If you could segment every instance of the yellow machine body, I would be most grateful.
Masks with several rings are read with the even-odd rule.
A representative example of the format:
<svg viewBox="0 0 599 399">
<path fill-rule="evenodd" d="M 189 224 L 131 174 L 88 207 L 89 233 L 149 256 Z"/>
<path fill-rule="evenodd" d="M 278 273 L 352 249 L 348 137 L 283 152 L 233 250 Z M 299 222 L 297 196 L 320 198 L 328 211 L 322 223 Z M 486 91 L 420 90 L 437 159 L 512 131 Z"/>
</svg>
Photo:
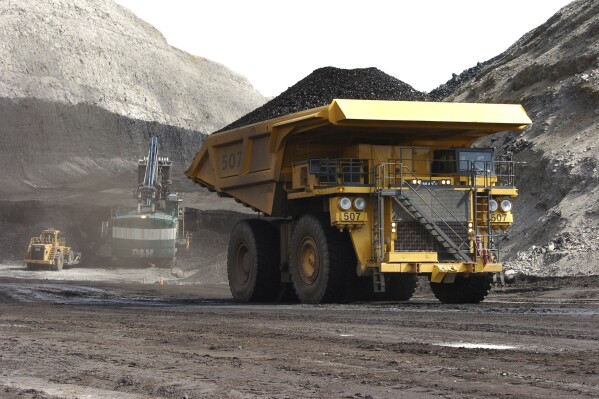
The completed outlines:
<svg viewBox="0 0 599 399">
<path fill-rule="evenodd" d="M 523 129 L 532 122 L 520 105 L 386 101 L 337 99 L 328 105 L 208 136 L 186 172 L 187 176 L 207 188 L 272 217 L 297 218 L 308 212 L 318 211 L 328 213 L 331 225 L 350 234 L 357 260 L 356 274 L 362 276 L 378 273 L 416 273 L 429 276 L 433 282 L 450 282 L 456 274 L 501 272 L 502 267 L 494 243 L 495 237 L 513 223 L 510 200 L 519 195 L 514 183 L 513 162 L 492 160 L 491 150 L 471 149 L 475 139 L 502 131 Z M 352 200 L 350 209 L 340 209 L 340 201 L 345 198 Z M 364 199 L 365 209 L 354 209 L 356 198 Z M 432 244 L 420 245 L 417 241 L 428 231 L 424 241 L 432 239 Z M 460 239 L 459 245 L 452 240 L 451 234 Z"/>
<path fill-rule="evenodd" d="M 73 252 L 71 247 L 67 246 L 66 240 L 59 230 L 51 229 L 42 230 L 41 236 L 31 238 L 28 246 L 26 259 L 23 262 L 30 268 L 38 266 L 46 266 L 54 270 L 58 270 L 62 269 L 63 265 L 69 266 L 78 264 L 80 259 L 80 254 Z"/>
</svg>

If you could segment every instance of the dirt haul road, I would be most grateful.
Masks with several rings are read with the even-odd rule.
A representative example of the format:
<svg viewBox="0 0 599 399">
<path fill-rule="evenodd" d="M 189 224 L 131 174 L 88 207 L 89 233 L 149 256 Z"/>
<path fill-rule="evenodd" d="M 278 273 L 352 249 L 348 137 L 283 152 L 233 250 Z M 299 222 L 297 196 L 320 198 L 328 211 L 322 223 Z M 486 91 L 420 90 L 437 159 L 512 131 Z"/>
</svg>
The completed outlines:
<svg viewBox="0 0 599 399">
<path fill-rule="evenodd" d="M 599 292 L 596 277 L 579 280 L 546 280 L 509 287 L 507 292 L 493 292 L 484 304 L 465 306 L 439 304 L 426 289 L 421 288 L 410 303 L 364 303 L 321 306 L 261 304 L 244 305 L 232 302 L 226 284 L 167 285 L 14 279 L 0 276 L 0 398 L 251 398 L 256 397 L 301 398 L 481 398 L 546 398 L 599 397 Z"/>
</svg>

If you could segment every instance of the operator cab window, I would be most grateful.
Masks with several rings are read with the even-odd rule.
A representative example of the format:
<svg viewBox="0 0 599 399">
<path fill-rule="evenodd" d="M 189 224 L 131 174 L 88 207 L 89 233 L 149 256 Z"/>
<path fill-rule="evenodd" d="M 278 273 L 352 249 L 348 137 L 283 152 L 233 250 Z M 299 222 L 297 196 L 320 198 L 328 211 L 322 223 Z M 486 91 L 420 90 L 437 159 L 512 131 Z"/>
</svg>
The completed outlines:
<svg viewBox="0 0 599 399">
<path fill-rule="evenodd" d="M 434 175 L 442 176 L 456 173 L 456 150 L 435 150 L 433 154 L 432 173 Z"/>
<path fill-rule="evenodd" d="M 473 171 L 477 174 L 483 174 L 486 169 L 489 174 L 492 170 L 493 149 L 453 149 L 449 150 L 434 150 L 434 159 L 432 165 L 432 174 L 439 176 L 455 174 L 464 175 L 469 174 Z"/>
<path fill-rule="evenodd" d="M 486 150 L 478 149 L 469 149 L 465 150 L 457 150 L 458 154 L 459 163 L 458 165 L 460 173 L 469 173 L 473 171 L 477 174 L 490 173 L 492 169 L 492 163 L 493 151 L 490 149 Z"/>
</svg>

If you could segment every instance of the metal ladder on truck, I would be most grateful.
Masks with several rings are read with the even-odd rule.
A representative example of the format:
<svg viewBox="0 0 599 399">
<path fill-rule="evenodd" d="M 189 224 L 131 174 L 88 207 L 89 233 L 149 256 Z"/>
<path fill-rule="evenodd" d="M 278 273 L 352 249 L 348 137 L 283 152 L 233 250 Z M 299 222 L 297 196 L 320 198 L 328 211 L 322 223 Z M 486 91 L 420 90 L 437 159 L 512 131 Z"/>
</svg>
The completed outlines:
<svg viewBox="0 0 599 399">
<path fill-rule="evenodd" d="M 375 219 L 373 225 L 373 259 L 377 258 L 383 262 L 385 255 L 384 228 L 385 230 L 384 203 L 385 197 L 391 197 L 404 211 L 425 228 L 445 250 L 453 256 L 456 260 L 467 263 L 473 262 L 465 249 L 469 249 L 469 242 L 465 240 L 456 241 L 447 235 L 442 226 L 452 233 L 454 237 L 459 238 L 459 234 L 431 207 L 429 214 L 418 208 L 403 191 L 408 190 L 424 202 L 423 198 L 417 191 L 414 186 L 404 181 L 404 168 L 410 175 L 415 177 L 414 173 L 403 164 L 391 162 L 378 165 L 375 176 L 376 182 L 375 194 L 378 198 L 374 202 L 374 211 Z M 442 208 L 449 215 L 458 223 L 463 223 L 438 199 L 433 191 L 426 186 L 420 185 L 419 187 L 424 189 Z M 375 292 L 380 289 L 384 290 L 384 279 L 375 272 L 373 279 Z M 393 168 L 394 173 L 387 173 L 388 168 Z M 432 215 L 436 217 L 437 221 L 433 220 Z"/>
</svg>

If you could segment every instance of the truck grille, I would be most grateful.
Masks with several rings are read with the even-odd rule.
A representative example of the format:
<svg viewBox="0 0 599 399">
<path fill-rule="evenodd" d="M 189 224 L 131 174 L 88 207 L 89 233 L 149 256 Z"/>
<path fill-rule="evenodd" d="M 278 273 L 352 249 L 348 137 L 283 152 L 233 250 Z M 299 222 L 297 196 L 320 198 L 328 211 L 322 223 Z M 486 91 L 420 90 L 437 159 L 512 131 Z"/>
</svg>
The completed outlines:
<svg viewBox="0 0 599 399">
<path fill-rule="evenodd" d="M 397 252 L 437 252 L 440 260 L 450 260 L 455 261 L 454 256 L 447 251 L 419 222 L 401 222 L 396 224 L 397 234 L 397 238 L 394 243 L 396 253 Z M 445 223 L 438 223 L 438 225 L 447 236 L 459 245 L 462 242 L 468 242 L 468 225 L 457 222 L 447 222 L 447 226 Z M 469 250 L 463 246 L 462 248 L 468 252 Z"/>
</svg>

